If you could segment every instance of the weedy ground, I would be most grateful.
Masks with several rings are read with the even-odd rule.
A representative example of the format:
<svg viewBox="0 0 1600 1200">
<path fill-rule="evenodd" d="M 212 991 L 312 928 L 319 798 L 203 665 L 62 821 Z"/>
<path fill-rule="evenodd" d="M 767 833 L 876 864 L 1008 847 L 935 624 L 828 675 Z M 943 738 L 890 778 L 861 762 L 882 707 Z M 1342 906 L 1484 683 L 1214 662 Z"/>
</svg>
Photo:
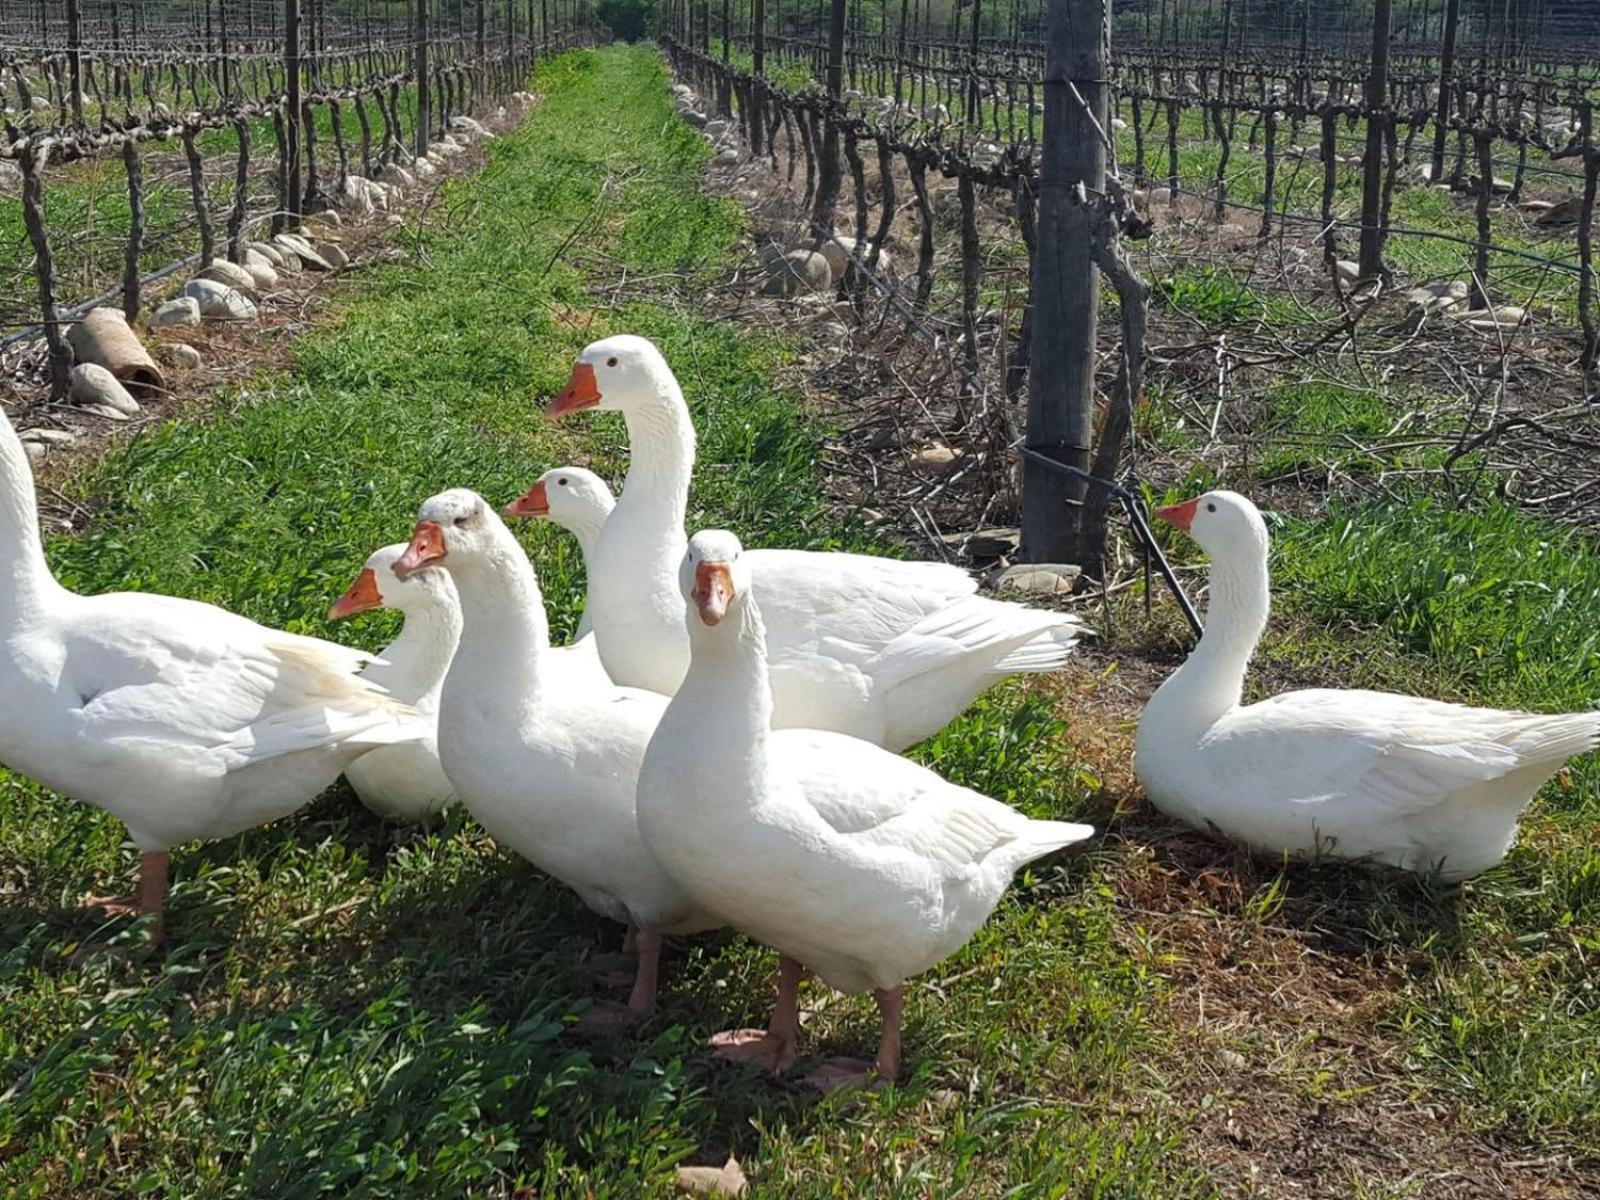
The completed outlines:
<svg viewBox="0 0 1600 1200">
<path fill-rule="evenodd" d="M 733 936 L 699 938 L 672 951 L 661 1012 L 630 1037 L 586 1043 L 564 1029 L 595 993 L 594 968 L 619 934 L 455 814 L 429 832 L 386 828 L 338 788 L 295 817 L 233 839 L 178 849 L 166 948 L 149 951 L 137 926 L 79 910 L 79 897 L 126 884 L 134 860 L 115 821 L 10 776 L 0 782 L 0 1191 L 21 1197 L 575 1196 L 623 1199 L 670 1193 L 675 1164 L 741 1158 L 760 1197 L 1579 1196 L 1600 1188 L 1599 806 L 1594 768 L 1582 763 L 1546 791 L 1507 865 L 1462 888 L 1325 866 L 1266 865 L 1149 813 L 1128 768 L 1138 706 L 1185 650 L 1180 628 L 1163 607 L 1149 623 L 1131 599 L 1113 614 L 1114 634 L 1060 678 L 999 688 L 916 754 L 952 777 L 1036 814 L 1090 820 L 1106 832 L 1084 851 L 1029 871 L 971 946 L 919 982 L 908 1010 L 908 1076 L 884 1093 L 817 1099 L 798 1085 L 712 1064 L 703 1047 L 713 1029 L 763 1020 L 774 980 L 771 956 Z M 549 428 L 537 413 L 587 340 L 624 329 L 657 338 L 682 378 L 703 437 L 689 524 L 734 526 L 750 543 L 902 550 L 826 500 L 827 417 L 778 385 L 798 347 L 708 316 L 703 300 L 743 232 L 740 213 L 701 190 L 704 142 L 673 118 L 653 53 L 617 47 L 544 66 L 534 81 L 545 100 L 520 132 L 494 142 L 487 170 L 449 190 L 450 211 L 407 262 L 375 268 L 337 326 L 303 339 L 279 375 L 223 395 L 212 412 L 156 428 L 57 485 L 94 512 L 80 535 L 50 541 L 52 564 L 70 587 L 166 591 L 213 601 L 275 625 L 379 646 L 394 627 L 382 614 L 329 630 L 319 617 L 374 547 L 403 537 L 423 496 L 457 484 L 506 500 L 551 464 L 584 460 L 616 480 L 626 455 L 614 418 Z M 1331 681 L 1549 708 L 1592 705 L 1600 562 L 1589 543 L 1485 502 L 1456 512 L 1420 496 L 1286 517 L 1274 530 L 1280 605 L 1255 689 Z M 811 991 L 807 1039 L 817 1052 L 862 1054 L 873 1044 L 871 1006 Z M 562 636 L 582 595 L 576 547 L 542 526 L 525 534 Z M 683 280 L 672 303 L 618 303 L 622 273 Z M 1307 422 L 1375 419 L 1337 398 L 1285 407 Z"/>
</svg>

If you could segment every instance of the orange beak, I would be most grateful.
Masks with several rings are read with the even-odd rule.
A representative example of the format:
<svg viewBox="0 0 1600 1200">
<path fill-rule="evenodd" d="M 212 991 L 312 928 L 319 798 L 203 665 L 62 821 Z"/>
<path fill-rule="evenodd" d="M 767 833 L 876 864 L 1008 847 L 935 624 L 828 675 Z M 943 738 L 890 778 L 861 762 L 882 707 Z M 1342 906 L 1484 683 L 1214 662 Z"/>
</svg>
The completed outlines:
<svg viewBox="0 0 1600 1200">
<path fill-rule="evenodd" d="M 514 518 L 545 518 L 549 516 L 549 502 L 545 483 L 542 480 L 534 483 L 528 491 L 502 508 L 501 512 L 503 516 Z"/>
<path fill-rule="evenodd" d="M 1154 516 L 1171 524 L 1186 533 L 1190 531 L 1191 524 L 1197 510 L 1199 499 L 1195 498 L 1181 503 L 1156 509 Z"/>
<path fill-rule="evenodd" d="M 728 566 L 723 563 L 710 563 L 702 562 L 696 566 L 695 582 L 692 595 L 702 621 L 706 626 L 717 626 L 726 615 L 728 605 L 735 593 Z"/>
<path fill-rule="evenodd" d="M 327 620 L 331 622 L 384 606 L 384 600 L 378 588 L 374 573 L 370 568 L 363 570 L 348 590 L 333 604 L 328 613 Z"/>
<path fill-rule="evenodd" d="M 447 554 L 443 530 L 436 522 L 418 521 L 412 539 L 405 552 L 392 568 L 397 577 L 404 579 L 427 566 L 443 561 Z"/>
<path fill-rule="evenodd" d="M 594 407 L 600 403 L 602 398 L 593 366 L 587 362 L 579 361 L 574 364 L 568 383 L 547 407 L 546 416 L 553 419 Z"/>
</svg>

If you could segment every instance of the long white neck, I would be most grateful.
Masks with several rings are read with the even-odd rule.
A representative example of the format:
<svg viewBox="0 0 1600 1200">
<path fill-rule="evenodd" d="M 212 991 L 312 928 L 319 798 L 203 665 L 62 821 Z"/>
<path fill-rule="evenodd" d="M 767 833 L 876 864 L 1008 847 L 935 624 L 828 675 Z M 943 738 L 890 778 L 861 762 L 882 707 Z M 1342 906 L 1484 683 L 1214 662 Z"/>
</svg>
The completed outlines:
<svg viewBox="0 0 1600 1200">
<path fill-rule="evenodd" d="M 599 540 L 607 513 L 585 513 L 582 517 L 566 521 L 563 526 L 571 533 L 579 544 L 580 550 L 586 564 L 591 560 Z"/>
<path fill-rule="evenodd" d="M 379 655 L 385 661 L 368 669 L 366 676 L 388 690 L 393 698 L 409 704 L 429 707 L 430 696 L 435 702 L 454 656 L 461 635 L 462 619 L 459 605 L 441 602 L 415 605 L 406 610 L 402 632 Z"/>
<path fill-rule="evenodd" d="M 665 727 L 671 717 L 675 727 L 695 730 L 695 734 L 682 737 L 685 749 L 704 758 L 703 766 L 715 770 L 720 795 L 746 801 L 764 786 L 773 709 L 767 661 L 765 630 L 755 599 L 747 594 L 720 626 L 707 629 L 693 612 L 688 615 L 691 649 L 690 666 L 662 721 Z"/>
<path fill-rule="evenodd" d="M 684 523 L 695 448 L 694 428 L 678 386 L 668 372 L 653 384 L 658 402 L 629 406 L 626 416 L 632 456 L 622 495 L 604 525 L 595 552 L 587 561 L 589 576 L 588 603 L 601 659 L 610 677 L 619 684 L 644 688 L 670 695 L 678 688 L 689 658 L 677 574 L 686 544 Z"/>
<path fill-rule="evenodd" d="M 669 371 L 653 374 L 649 387 L 651 402 L 630 404 L 625 411 L 631 458 L 618 508 L 631 510 L 647 499 L 662 521 L 681 530 L 685 516 L 688 490 L 695 460 L 696 438 L 691 418 L 679 384 Z"/>
<path fill-rule="evenodd" d="M 446 676 L 441 699 L 441 722 L 470 711 L 473 721 L 520 724 L 541 702 L 539 683 L 549 643 L 548 624 L 542 597 L 532 566 L 516 540 L 501 527 L 487 553 L 451 565 L 461 607 L 461 638 Z"/>
<path fill-rule="evenodd" d="M 33 478 L 25 450 L 9 421 L 0 411 L 0 628 L 37 619 L 66 593 L 52 576 L 44 557 Z"/>
<path fill-rule="evenodd" d="M 1187 720 L 1206 727 L 1241 703 L 1244 679 L 1251 657 L 1266 626 L 1270 609 L 1270 588 L 1266 547 L 1240 546 L 1235 553 L 1212 557 L 1208 580 L 1209 599 L 1203 636 L 1185 663 L 1159 688 L 1157 695 L 1165 704 L 1180 706 Z"/>
</svg>

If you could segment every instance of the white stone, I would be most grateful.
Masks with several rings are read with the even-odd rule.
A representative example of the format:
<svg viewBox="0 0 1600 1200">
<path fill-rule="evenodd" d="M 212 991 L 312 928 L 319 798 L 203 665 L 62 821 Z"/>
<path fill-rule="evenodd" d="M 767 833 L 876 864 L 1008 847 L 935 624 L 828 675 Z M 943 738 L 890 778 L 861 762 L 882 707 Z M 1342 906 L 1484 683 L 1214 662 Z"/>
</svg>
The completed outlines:
<svg viewBox="0 0 1600 1200">
<path fill-rule="evenodd" d="M 332 268 L 337 269 L 346 266 L 350 261 L 349 256 L 342 247 L 333 242 L 321 241 L 315 244 L 314 249 Z"/>
<path fill-rule="evenodd" d="M 836 234 L 832 239 L 823 242 L 819 247 L 819 252 L 827 262 L 832 281 L 836 283 L 845 277 L 857 248 L 855 238 Z"/>
<path fill-rule="evenodd" d="M 273 291 L 278 287 L 279 281 L 277 271 L 263 259 L 258 257 L 258 262 L 248 265 L 246 269 L 251 277 L 254 289 L 258 295 Z"/>
<path fill-rule="evenodd" d="M 107 408 L 115 411 L 122 420 L 140 413 L 139 405 L 110 370 L 96 363 L 81 363 L 73 368 L 70 375 L 69 393 L 74 402 L 92 410 Z"/>
<path fill-rule="evenodd" d="M 0 160 L 0 192 L 11 194 L 20 193 L 23 181 L 22 172 L 15 164 L 8 160 Z"/>
<path fill-rule="evenodd" d="M 1458 308 L 1466 303 L 1469 292 L 1468 285 L 1465 281 L 1456 280 L 1452 281 L 1433 281 L 1408 290 L 1403 298 L 1410 304 L 1420 307 L 1426 311 L 1447 311 Z"/>
<path fill-rule="evenodd" d="M 48 445 L 71 445 L 78 439 L 72 431 L 43 428 L 33 428 L 19 432 L 19 437 L 25 441 L 33 441 Z"/>
<path fill-rule="evenodd" d="M 470 117 L 462 115 L 452 118 L 450 123 L 452 129 L 462 132 L 472 137 L 486 140 L 494 137 L 490 130 L 481 123 Z"/>
<path fill-rule="evenodd" d="M 278 248 L 267 243 L 259 242 L 253 242 L 247 244 L 247 252 L 257 254 L 273 267 L 282 269 L 285 265 L 284 256 Z"/>
<path fill-rule="evenodd" d="M 726 167 L 737 165 L 740 161 L 738 152 L 731 148 L 720 151 L 716 156 L 714 160 L 714 165 Z"/>
<path fill-rule="evenodd" d="M 202 364 L 202 358 L 198 350 L 188 344 L 180 342 L 165 342 L 156 347 L 155 356 L 164 363 L 176 368 L 185 369 L 198 369 Z"/>
<path fill-rule="evenodd" d="M 996 590 L 1002 593 L 1014 591 L 1038 595 L 1072 594 L 1082 573 L 1080 567 L 1070 564 L 1027 563 L 1010 567 L 999 575 L 995 584 Z"/>
<path fill-rule="evenodd" d="M 768 268 L 768 278 L 762 290 L 765 296 L 788 296 L 799 290 L 820 290 L 829 286 L 831 276 L 826 258 L 821 254 L 802 249 L 787 252 Z"/>
<path fill-rule="evenodd" d="M 300 264 L 324 271 L 333 269 L 331 264 L 316 251 L 308 241 L 296 234 L 282 233 L 274 237 L 273 242 L 278 248 L 297 259 Z"/>
<path fill-rule="evenodd" d="M 426 158 L 417 158 L 412 160 L 411 168 L 417 180 L 423 180 L 431 178 L 437 174 L 437 166 Z"/>
<path fill-rule="evenodd" d="M 255 281 L 250 271 L 244 267 L 226 260 L 215 259 L 197 274 L 197 278 L 211 280 L 241 290 L 248 295 L 255 290 Z"/>
<path fill-rule="evenodd" d="M 395 163 L 390 163 L 381 168 L 378 174 L 378 179 L 383 182 L 398 187 L 409 188 L 415 185 L 415 178 L 403 167 Z"/>
<path fill-rule="evenodd" d="M 255 319 L 258 315 L 256 304 L 241 292 L 215 280 L 196 278 L 185 285 L 184 295 L 192 297 L 198 304 L 201 317 L 206 320 L 223 320 L 240 321 Z"/>
<path fill-rule="evenodd" d="M 157 307 L 151 314 L 147 322 L 151 329 L 160 328 L 199 325 L 201 318 L 199 302 L 191 296 L 186 295 L 168 301 Z"/>
</svg>

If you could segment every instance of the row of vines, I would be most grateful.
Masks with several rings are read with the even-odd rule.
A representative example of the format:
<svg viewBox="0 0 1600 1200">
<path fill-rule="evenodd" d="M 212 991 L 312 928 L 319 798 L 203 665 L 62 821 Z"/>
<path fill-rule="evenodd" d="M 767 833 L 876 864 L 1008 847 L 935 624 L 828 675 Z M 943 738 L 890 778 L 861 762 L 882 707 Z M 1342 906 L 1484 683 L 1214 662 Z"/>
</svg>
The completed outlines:
<svg viewBox="0 0 1600 1200">
<path fill-rule="evenodd" d="M 196 260 L 240 262 L 251 238 L 297 229 L 302 216 L 362 198 L 368 181 L 428 170 L 424 155 L 464 117 L 481 115 L 522 86 L 534 60 L 592 40 L 597 28 L 588 0 L 424 0 L 406 6 L 358 0 L 69 0 L 63 13 L 40 6 L 0 23 L 0 96 L 6 119 L 0 142 L 0 238 L 11 252 L 0 271 L 0 332 L 11 325 L 13 338 L 41 331 L 47 345 L 52 395 L 64 395 L 72 362 L 64 330 L 77 312 L 116 299 L 131 322 L 140 313 L 149 283 Z"/>
</svg>

